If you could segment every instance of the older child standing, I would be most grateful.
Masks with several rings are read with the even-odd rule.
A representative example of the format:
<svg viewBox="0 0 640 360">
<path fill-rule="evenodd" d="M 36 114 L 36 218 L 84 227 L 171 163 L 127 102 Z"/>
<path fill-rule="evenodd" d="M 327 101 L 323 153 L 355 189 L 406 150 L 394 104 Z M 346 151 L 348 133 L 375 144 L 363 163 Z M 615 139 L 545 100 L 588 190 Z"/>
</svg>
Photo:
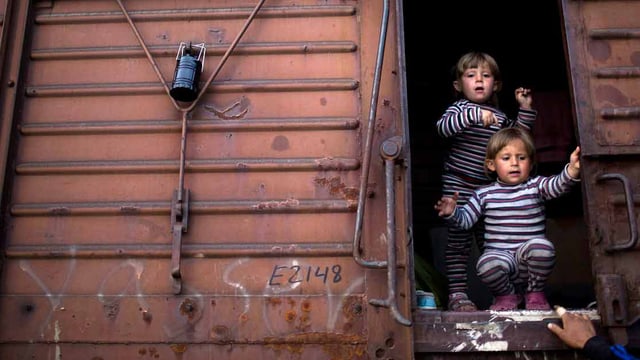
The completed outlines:
<svg viewBox="0 0 640 360">
<path fill-rule="evenodd" d="M 501 88 L 501 75 L 495 59 L 488 54 L 477 52 L 471 52 L 464 55 L 458 60 L 455 71 L 456 77 L 453 86 L 459 97 L 445 112 L 436 124 L 439 136 L 447 139 L 449 146 L 442 176 L 443 192 L 444 196 L 451 196 L 455 193 L 459 194 L 458 201 L 463 206 L 473 190 L 490 182 L 484 171 L 484 162 L 487 140 L 500 129 L 517 126 L 530 130 L 538 113 L 532 107 L 532 98 L 529 89 L 519 88 L 515 90 L 515 97 L 520 107 L 516 120 L 509 119 L 497 106 L 497 94 Z M 475 229 L 462 229 L 455 226 L 448 226 L 448 239 L 445 252 L 446 273 L 449 284 L 448 308 L 452 311 L 474 311 L 478 308 L 467 296 L 467 266 L 473 238 L 476 232 L 476 241 L 481 242 L 483 230 L 479 227 Z"/>
<path fill-rule="evenodd" d="M 489 139 L 486 152 L 486 168 L 497 175 L 497 181 L 474 190 L 464 206 L 456 206 L 457 194 L 452 197 L 442 197 L 435 205 L 438 214 L 462 229 L 469 229 L 482 218 L 484 222 L 485 232 L 484 250 L 479 259 L 476 267 L 479 278 L 488 286 L 495 298 L 490 310 L 517 310 L 524 294 L 525 308 L 529 310 L 551 310 L 543 291 L 547 280 L 555 263 L 555 247 L 546 237 L 546 222 L 544 202 L 568 192 L 580 177 L 579 146 L 570 154 L 570 161 L 560 174 L 548 177 L 529 175 L 534 166 L 535 146 L 528 131 L 518 128 L 508 128 L 499 131 Z"/>
</svg>

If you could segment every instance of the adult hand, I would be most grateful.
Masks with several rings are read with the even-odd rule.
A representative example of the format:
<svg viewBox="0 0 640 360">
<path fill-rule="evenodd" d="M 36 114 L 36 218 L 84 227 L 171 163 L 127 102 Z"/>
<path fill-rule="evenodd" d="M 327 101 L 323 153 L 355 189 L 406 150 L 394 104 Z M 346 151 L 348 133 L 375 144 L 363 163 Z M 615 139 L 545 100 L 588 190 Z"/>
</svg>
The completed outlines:
<svg viewBox="0 0 640 360">
<path fill-rule="evenodd" d="M 556 312 L 560 317 L 562 321 L 562 327 L 552 323 L 547 324 L 548 329 L 553 333 L 568 346 L 575 349 L 583 349 L 587 341 L 596 334 L 595 328 L 589 318 L 586 314 L 575 314 L 567 312 L 565 308 L 558 306 L 556 308 Z"/>
</svg>

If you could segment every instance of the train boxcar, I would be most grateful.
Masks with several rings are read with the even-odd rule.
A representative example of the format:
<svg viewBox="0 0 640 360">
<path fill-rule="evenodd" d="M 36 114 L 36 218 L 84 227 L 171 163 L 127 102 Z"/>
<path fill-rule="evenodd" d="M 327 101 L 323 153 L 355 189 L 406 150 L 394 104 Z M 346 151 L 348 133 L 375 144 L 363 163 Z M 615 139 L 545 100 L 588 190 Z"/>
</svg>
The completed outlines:
<svg viewBox="0 0 640 360">
<path fill-rule="evenodd" d="M 341 359 L 574 358 L 581 355 L 566 347 L 546 329 L 546 323 L 559 320 L 552 311 L 479 312 L 463 313 L 417 307 L 416 287 L 440 294 L 437 282 L 442 276 L 443 227 L 432 208 L 439 191 L 442 145 L 435 132 L 435 120 L 451 98 L 449 69 L 460 54 L 472 48 L 494 53 L 505 75 L 505 91 L 500 100 L 506 111 L 513 111 L 512 88 L 522 85 L 532 87 L 539 118 L 534 129 L 541 173 L 556 172 L 576 144 L 582 147 L 582 185 L 571 195 L 548 204 L 548 235 L 558 248 L 558 264 L 547 290 L 550 301 L 590 315 L 598 329 L 616 341 L 639 347 L 640 282 L 633 265 L 638 259 L 637 227 L 640 90 L 637 84 L 640 1 L 531 1 L 524 15 L 521 4 L 479 4 L 458 0 L 435 7 L 432 3 L 400 0 L 152 0 L 0 0 L 0 157 L 1 191 L 0 359 Z M 484 309 L 492 299 L 471 275 L 472 297 Z"/>
</svg>

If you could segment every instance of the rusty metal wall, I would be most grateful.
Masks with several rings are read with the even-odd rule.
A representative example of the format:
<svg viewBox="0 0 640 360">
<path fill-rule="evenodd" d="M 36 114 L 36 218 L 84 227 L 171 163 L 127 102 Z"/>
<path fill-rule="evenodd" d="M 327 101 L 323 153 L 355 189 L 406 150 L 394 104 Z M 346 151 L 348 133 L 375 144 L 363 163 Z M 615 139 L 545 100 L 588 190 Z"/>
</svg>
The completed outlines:
<svg viewBox="0 0 640 360">
<path fill-rule="evenodd" d="M 22 4 L 21 12 L 34 22 L 25 32 L 28 42 L 14 119 L 16 125 L 5 192 L 4 237 L 5 258 L 0 285 L 0 358 L 179 358 L 183 359 L 254 358 L 356 359 L 372 357 L 371 351 L 401 358 L 412 348 L 409 329 L 395 323 L 386 311 L 371 311 L 367 292 L 379 296 L 385 292 L 385 272 L 375 271 L 368 286 L 364 270 L 352 260 L 352 241 L 362 153 L 362 140 L 380 23 L 380 5 L 355 1 L 271 0 L 261 7 L 223 66 L 221 60 L 260 1 L 151 1 L 61 0 Z M 182 231 L 175 232 L 175 192 L 180 190 L 182 115 L 187 104 L 173 103 L 162 84 L 171 86 L 179 42 L 205 43 L 207 47 L 202 81 L 219 71 L 207 91 L 187 117 L 183 186 L 188 192 Z M 398 82 L 396 37 L 391 35 L 381 94 L 394 114 L 382 111 L 377 135 L 396 131 L 401 99 Z M 371 223 L 370 218 L 385 213 L 383 196 L 371 201 L 366 230 L 367 240 L 384 230 L 384 221 Z M 385 192 L 380 161 L 372 165 L 372 194 Z M 175 294 L 174 264 L 176 236 L 180 241 L 181 294 Z M 367 324 L 389 323 L 385 328 L 367 330 Z M 136 36 L 136 30 L 149 51 L 150 62 Z M 134 25 L 128 24 L 120 6 L 124 6 Z M 385 255 L 383 246 L 367 255 Z"/>
<path fill-rule="evenodd" d="M 637 160 L 640 153 L 640 86 L 637 78 L 640 73 L 640 58 L 638 50 L 640 46 L 640 1 L 566 1 L 561 2 L 564 15 L 568 60 L 572 70 L 571 75 L 576 117 L 582 153 L 581 167 L 587 219 L 591 257 L 598 300 L 598 310 L 613 339 L 626 344 L 633 335 L 629 333 L 632 325 L 640 320 L 640 278 L 637 270 L 638 248 L 638 226 L 640 219 L 638 212 L 640 185 L 640 167 Z M 636 339 L 634 346 L 639 346 Z"/>
</svg>

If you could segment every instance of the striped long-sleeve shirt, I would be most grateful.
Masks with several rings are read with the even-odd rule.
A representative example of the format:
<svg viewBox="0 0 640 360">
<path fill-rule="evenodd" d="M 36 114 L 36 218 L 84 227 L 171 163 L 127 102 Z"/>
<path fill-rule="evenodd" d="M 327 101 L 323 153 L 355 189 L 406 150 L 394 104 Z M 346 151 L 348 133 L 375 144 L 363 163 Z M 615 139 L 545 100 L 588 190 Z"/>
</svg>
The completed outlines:
<svg viewBox="0 0 640 360">
<path fill-rule="evenodd" d="M 531 177 L 523 183 L 516 185 L 509 185 L 497 182 L 479 188 L 474 191 L 465 206 L 457 206 L 452 214 L 445 219 L 464 229 L 470 229 L 480 218 L 484 217 L 485 231 L 484 249 L 514 250 L 523 242 L 536 238 L 545 238 L 546 223 L 544 200 L 556 198 L 569 191 L 580 180 L 569 177 L 568 164 L 560 174 L 548 177 L 540 176 Z"/>
<path fill-rule="evenodd" d="M 510 119 L 501 111 L 488 105 L 482 105 L 471 102 L 462 98 L 451 105 L 436 123 L 437 131 L 440 136 L 449 140 L 449 147 L 447 156 L 444 163 L 446 173 L 453 173 L 478 180 L 480 183 L 489 181 L 484 172 L 484 164 L 487 142 L 492 135 L 503 128 L 518 126 L 530 130 L 537 116 L 537 110 L 520 109 L 515 121 Z M 493 112 L 498 120 L 498 124 L 484 128 L 482 120 L 481 109 L 489 110 Z"/>
</svg>

